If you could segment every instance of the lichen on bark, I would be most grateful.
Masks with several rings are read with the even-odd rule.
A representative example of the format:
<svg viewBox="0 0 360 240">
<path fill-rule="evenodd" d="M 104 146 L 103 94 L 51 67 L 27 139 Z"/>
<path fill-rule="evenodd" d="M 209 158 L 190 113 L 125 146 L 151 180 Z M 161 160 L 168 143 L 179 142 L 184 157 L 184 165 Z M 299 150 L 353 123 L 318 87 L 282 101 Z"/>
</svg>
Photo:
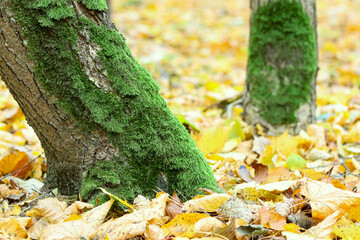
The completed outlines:
<svg viewBox="0 0 360 240">
<path fill-rule="evenodd" d="M 90 1 L 80 1 L 60 0 L 56 2 L 48 0 L 30 0 L 26 1 L 12 0 L 17 21 L 24 27 L 23 31 L 32 60 L 35 64 L 34 72 L 36 77 L 49 94 L 53 95 L 61 108 L 72 115 L 81 131 L 98 131 L 106 136 L 114 156 L 95 161 L 89 168 L 83 180 L 82 194 L 84 198 L 92 198 L 99 193 L 98 187 L 104 187 L 131 200 L 138 194 L 154 196 L 159 173 L 164 172 L 168 178 L 170 191 L 178 190 L 187 197 L 196 194 L 201 186 L 217 190 L 215 179 L 209 166 L 186 130 L 168 108 L 166 103 L 158 93 L 159 87 L 146 70 L 133 57 L 123 37 L 112 25 L 96 22 L 91 17 L 87 18 L 87 8 L 101 10 L 103 1 L 92 1 L 99 3 L 98 7 L 90 6 Z M 83 50 L 87 47 L 95 64 L 89 67 L 84 59 Z M 94 67 L 100 74 L 89 74 Z M 55 8 L 58 14 L 48 14 Z M 103 196 L 99 195 L 100 200 L 104 200 Z"/>
<path fill-rule="evenodd" d="M 309 16 L 304 12 L 300 1 L 278 0 L 261 6 L 252 14 L 247 78 L 252 104 L 258 107 L 260 116 L 273 125 L 280 125 L 294 123 L 297 121 L 296 112 L 301 105 L 308 102 L 312 89 L 312 83 L 315 76 L 317 67 L 316 36 Z"/>
</svg>

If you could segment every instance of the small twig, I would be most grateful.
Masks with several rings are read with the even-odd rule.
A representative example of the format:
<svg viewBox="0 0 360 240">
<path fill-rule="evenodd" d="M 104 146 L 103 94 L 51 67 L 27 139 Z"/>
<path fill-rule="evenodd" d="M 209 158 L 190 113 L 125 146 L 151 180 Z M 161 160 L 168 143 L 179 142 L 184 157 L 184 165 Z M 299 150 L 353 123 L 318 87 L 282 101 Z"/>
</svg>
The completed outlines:
<svg viewBox="0 0 360 240">
<path fill-rule="evenodd" d="M 10 176 L 16 175 L 23 169 L 29 165 L 33 162 L 41 157 L 44 153 L 43 151 L 41 154 L 32 160 L 28 163 L 26 164 L 22 167 L 14 172 L 6 174 L 6 175 L 0 178 L 0 182 L 1 181 Z"/>
</svg>

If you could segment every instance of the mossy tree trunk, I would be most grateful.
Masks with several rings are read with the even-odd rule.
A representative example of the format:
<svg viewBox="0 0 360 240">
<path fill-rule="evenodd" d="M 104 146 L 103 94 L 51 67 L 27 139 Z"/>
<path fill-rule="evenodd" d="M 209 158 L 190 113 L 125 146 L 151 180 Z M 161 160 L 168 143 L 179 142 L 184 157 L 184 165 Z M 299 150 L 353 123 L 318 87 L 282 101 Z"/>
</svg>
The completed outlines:
<svg viewBox="0 0 360 240">
<path fill-rule="evenodd" d="M 7 85 L 40 139 L 46 154 L 48 163 L 47 183 L 50 188 L 58 188 L 62 194 L 77 194 L 80 190 L 84 198 L 100 197 L 98 187 L 104 187 L 131 200 L 137 193 L 153 197 L 160 174 L 166 174 L 169 191 L 179 190 L 186 198 L 195 195 L 201 187 L 217 190 L 215 179 L 208 164 L 186 130 L 168 108 L 166 103 L 158 93 L 158 86 L 145 69 L 139 65 L 132 55 L 124 39 L 108 18 L 105 0 L 60 0 L 56 1 L 38 0 L 0 0 L 0 75 Z"/>
<path fill-rule="evenodd" d="M 306 128 L 306 125 L 315 121 L 316 96 L 315 89 L 317 70 L 316 5 L 315 0 L 251 0 L 251 22 L 246 86 L 244 94 L 244 119 L 253 126 L 260 124 L 269 135 L 277 135 L 287 130 L 293 133 L 297 133 L 302 129 Z"/>
</svg>

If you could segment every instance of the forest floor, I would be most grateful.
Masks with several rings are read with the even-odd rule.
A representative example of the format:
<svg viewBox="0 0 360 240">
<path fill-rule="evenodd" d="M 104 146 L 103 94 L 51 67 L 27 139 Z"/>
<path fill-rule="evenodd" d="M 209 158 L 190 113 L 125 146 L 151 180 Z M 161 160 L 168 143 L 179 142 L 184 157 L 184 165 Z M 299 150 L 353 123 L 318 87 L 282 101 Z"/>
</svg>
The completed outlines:
<svg viewBox="0 0 360 240">
<path fill-rule="evenodd" d="M 0 192 L 0 239 L 79 239 L 80 235 L 88 239 L 126 239 L 138 236 L 148 239 L 192 239 L 197 238 L 220 239 L 360 239 L 360 131 L 360 35 L 359 0 L 317 0 L 319 65 L 320 69 L 317 80 L 317 122 L 295 136 L 285 133 L 278 137 L 269 137 L 262 133 L 261 126 L 254 130 L 261 137 L 256 137 L 252 130 L 241 118 L 242 106 L 237 105 L 227 110 L 222 101 L 240 96 L 244 88 L 249 34 L 249 1 L 229 0 L 224 1 L 194 0 L 179 1 L 171 0 L 113 0 L 112 18 L 120 32 L 124 35 L 133 54 L 159 83 L 162 95 L 175 115 L 190 129 L 192 136 L 210 164 L 218 182 L 225 194 L 217 194 L 204 189 L 204 194 L 180 204 L 176 195 L 159 193 L 155 199 L 149 200 L 139 197 L 134 204 L 125 202 L 120 196 L 112 196 L 113 200 L 87 211 L 94 206 L 79 201 L 75 202 L 54 193 L 54 197 L 38 201 L 35 208 L 32 203 L 43 195 L 40 191 L 46 172 L 46 163 L 41 146 L 35 134 L 27 124 L 24 116 L 4 84 L 0 82 Z M 130 211 L 122 217 L 117 216 L 112 220 L 105 218 L 114 200 L 123 202 Z M 28 166 L 16 171 L 31 161 Z"/>
</svg>

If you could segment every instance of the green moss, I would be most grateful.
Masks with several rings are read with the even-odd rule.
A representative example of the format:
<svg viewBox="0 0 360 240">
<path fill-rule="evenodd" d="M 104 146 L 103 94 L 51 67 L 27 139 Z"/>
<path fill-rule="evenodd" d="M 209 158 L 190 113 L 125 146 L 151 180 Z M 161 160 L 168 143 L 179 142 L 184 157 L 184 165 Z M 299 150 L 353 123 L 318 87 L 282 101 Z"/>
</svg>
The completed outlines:
<svg viewBox="0 0 360 240">
<path fill-rule="evenodd" d="M 270 123 L 276 125 L 292 123 L 297 121 L 295 113 L 301 105 L 308 101 L 312 90 L 312 82 L 314 78 L 317 66 L 316 43 L 316 37 L 308 15 L 302 9 L 301 3 L 297 1 L 280 0 L 261 6 L 252 16 L 252 22 L 249 48 L 248 71 L 248 82 L 250 87 L 251 99 L 253 105 L 259 107 L 261 116 Z"/>
<path fill-rule="evenodd" d="M 118 151 L 111 161 L 98 161 L 87 173 L 83 181 L 82 194 L 84 198 L 91 198 L 95 196 L 104 200 L 97 187 L 109 188 L 112 193 L 121 195 L 130 200 L 139 194 L 152 197 L 155 193 L 159 173 L 163 172 L 169 177 L 169 192 L 178 190 L 187 197 L 197 194 L 199 188 L 204 187 L 217 190 L 216 183 L 209 166 L 186 130 L 174 115 L 169 110 L 166 103 L 158 93 L 159 87 L 146 70 L 133 57 L 123 37 L 116 29 L 96 25 L 91 20 L 83 18 L 78 19 L 72 14 L 64 15 L 59 19 L 53 16 L 49 18 L 49 10 L 60 6 L 64 11 L 70 7 L 70 2 L 60 2 L 60 5 L 53 6 L 51 1 L 28 0 L 26 5 L 20 0 L 13 0 L 17 19 L 24 27 L 24 34 L 28 42 L 28 47 L 35 65 L 34 70 L 37 78 L 48 92 L 56 97 L 58 104 L 76 120 L 81 130 L 90 131 L 95 129 L 104 133 L 113 147 Z M 106 92 L 96 86 L 87 76 L 79 59 L 77 46 L 79 35 L 87 31 L 89 44 L 95 44 L 101 48 L 96 54 L 104 66 L 103 72 L 111 84 L 111 90 Z M 44 24 L 41 18 L 51 19 L 51 24 Z"/>
<path fill-rule="evenodd" d="M 82 0 L 82 1 L 86 6 L 88 9 L 95 10 L 104 11 L 104 10 L 108 9 L 106 2 L 106 0 Z"/>
</svg>

